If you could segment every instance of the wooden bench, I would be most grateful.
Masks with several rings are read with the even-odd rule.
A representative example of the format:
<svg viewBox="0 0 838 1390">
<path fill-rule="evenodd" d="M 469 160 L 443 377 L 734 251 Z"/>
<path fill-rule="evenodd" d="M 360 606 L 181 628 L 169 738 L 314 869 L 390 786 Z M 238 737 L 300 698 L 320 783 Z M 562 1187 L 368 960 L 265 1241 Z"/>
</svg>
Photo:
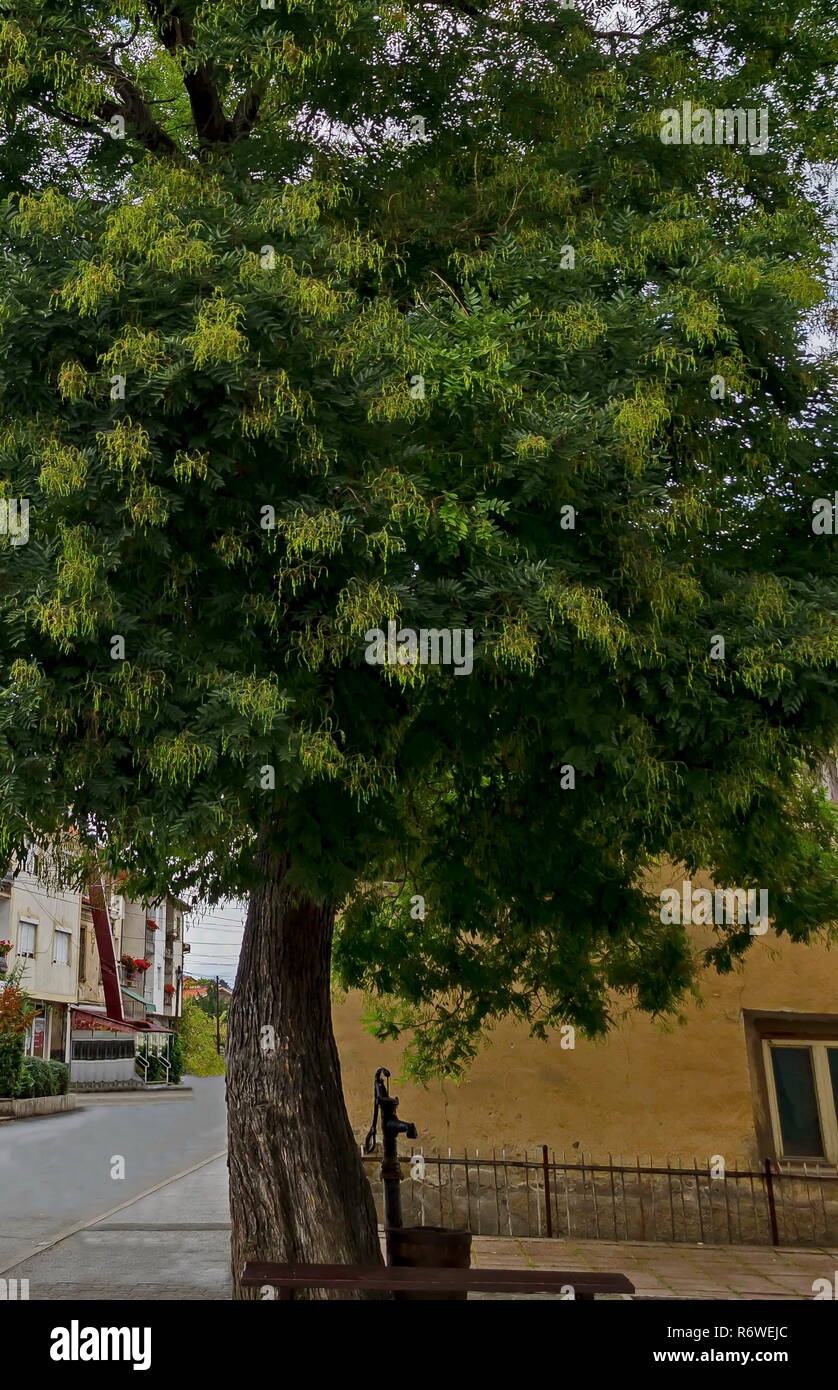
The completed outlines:
<svg viewBox="0 0 838 1390">
<path fill-rule="evenodd" d="M 634 1286 L 625 1275 L 582 1272 L 485 1268 L 463 1269 L 380 1266 L 247 1262 L 243 1269 L 241 1282 L 244 1287 L 277 1287 L 280 1299 L 291 1299 L 293 1289 L 315 1288 L 380 1292 L 407 1291 L 429 1293 L 493 1292 L 523 1294 L 546 1292 L 556 1294 L 569 1287 L 573 1287 L 575 1300 L 593 1301 L 596 1294 L 634 1294 Z"/>
</svg>

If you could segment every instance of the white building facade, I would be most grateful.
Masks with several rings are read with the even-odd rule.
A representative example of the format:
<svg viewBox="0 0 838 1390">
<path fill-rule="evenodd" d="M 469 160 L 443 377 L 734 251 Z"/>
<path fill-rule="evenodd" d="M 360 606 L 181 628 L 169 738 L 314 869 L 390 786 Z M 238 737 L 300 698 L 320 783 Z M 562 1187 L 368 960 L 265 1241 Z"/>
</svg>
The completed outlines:
<svg viewBox="0 0 838 1390">
<path fill-rule="evenodd" d="M 56 888 L 49 880 L 48 866 L 37 849 L 31 849 L 24 864 L 12 865 L 0 883 L 0 940 L 12 946 L 0 959 L 0 982 L 18 963 L 23 965 L 21 984 L 36 1006 L 36 1013 L 25 1035 L 26 1055 L 64 1061 L 70 1065 L 71 1084 L 127 1084 L 143 1080 L 136 1067 L 136 1053 L 163 1052 L 182 1008 L 184 905 L 169 898 L 152 905 L 128 900 L 114 884 L 105 886 L 106 934 L 97 936 L 93 904 L 82 890 Z M 107 1010 L 102 971 L 102 949 L 117 963 L 118 993 Z"/>
</svg>

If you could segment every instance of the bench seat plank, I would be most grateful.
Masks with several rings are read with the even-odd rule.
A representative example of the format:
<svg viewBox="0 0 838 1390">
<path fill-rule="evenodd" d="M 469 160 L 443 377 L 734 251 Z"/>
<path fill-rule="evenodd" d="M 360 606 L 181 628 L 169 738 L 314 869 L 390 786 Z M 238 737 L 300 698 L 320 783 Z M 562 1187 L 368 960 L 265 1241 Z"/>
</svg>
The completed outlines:
<svg viewBox="0 0 838 1390">
<path fill-rule="evenodd" d="M 353 1265 L 281 1264 L 266 1262 L 247 1262 L 244 1267 L 241 1282 L 246 1287 L 327 1288 L 337 1289 L 360 1288 L 373 1291 L 393 1291 L 406 1288 L 418 1292 L 557 1292 L 570 1285 L 582 1296 L 598 1293 L 634 1294 L 634 1286 L 625 1275 L 569 1271 L 481 1268 L 463 1269 Z"/>
</svg>

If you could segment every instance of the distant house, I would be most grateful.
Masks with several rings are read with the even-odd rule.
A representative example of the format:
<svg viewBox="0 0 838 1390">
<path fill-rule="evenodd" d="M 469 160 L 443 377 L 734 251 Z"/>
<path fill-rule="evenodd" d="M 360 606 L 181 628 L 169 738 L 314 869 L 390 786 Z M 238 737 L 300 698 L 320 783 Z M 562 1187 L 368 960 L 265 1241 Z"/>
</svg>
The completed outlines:
<svg viewBox="0 0 838 1390">
<path fill-rule="evenodd" d="M 183 1001 L 207 998 L 210 988 L 215 988 L 215 980 L 198 979 L 188 976 L 183 977 Z M 232 997 L 232 990 L 221 982 L 218 987 L 219 998 L 222 1005 L 226 1005 Z"/>
</svg>

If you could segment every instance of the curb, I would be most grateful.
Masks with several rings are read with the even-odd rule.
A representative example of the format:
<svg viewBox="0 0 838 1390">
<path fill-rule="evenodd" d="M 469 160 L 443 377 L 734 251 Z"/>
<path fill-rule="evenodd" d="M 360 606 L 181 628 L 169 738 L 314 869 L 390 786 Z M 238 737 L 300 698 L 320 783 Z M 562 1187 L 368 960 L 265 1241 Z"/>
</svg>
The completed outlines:
<svg viewBox="0 0 838 1390">
<path fill-rule="evenodd" d="M 132 1088 L 121 1091 L 116 1090 L 88 1091 L 75 1091 L 71 1092 L 77 1099 L 77 1108 L 84 1108 L 90 1105 L 113 1104 L 129 1104 L 155 1102 L 172 1102 L 193 1099 L 193 1088 L 180 1086 L 146 1090 L 139 1088 Z"/>
</svg>

